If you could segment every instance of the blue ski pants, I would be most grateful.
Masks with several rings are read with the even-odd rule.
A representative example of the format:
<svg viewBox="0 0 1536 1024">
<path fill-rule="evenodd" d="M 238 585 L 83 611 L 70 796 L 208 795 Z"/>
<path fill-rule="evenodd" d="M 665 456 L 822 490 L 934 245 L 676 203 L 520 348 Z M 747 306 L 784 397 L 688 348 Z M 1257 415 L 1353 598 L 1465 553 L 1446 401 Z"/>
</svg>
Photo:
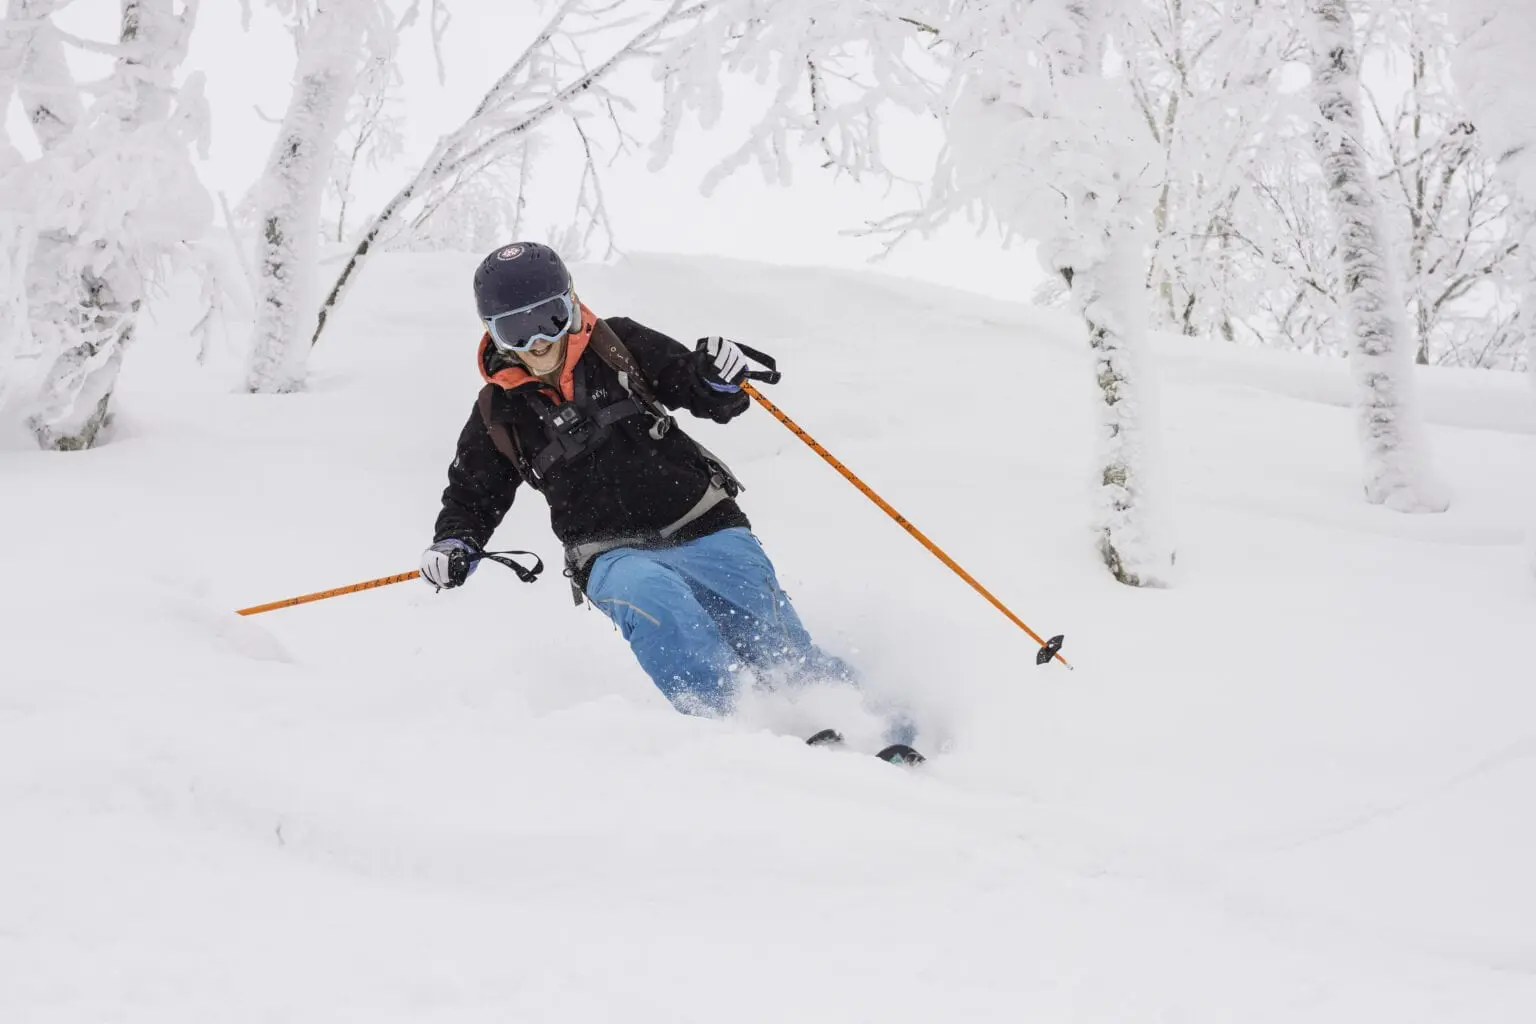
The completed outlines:
<svg viewBox="0 0 1536 1024">
<path fill-rule="evenodd" d="M 692 714 L 725 714 L 731 709 L 736 675 L 742 668 L 786 670 L 790 679 L 856 681 L 849 665 L 817 648 L 779 585 L 773 565 L 750 529 L 739 527 L 720 531 L 673 547 L 658 549 L 618 548 L 596 558 L 586 588 L 587 597 L 616 623 L 641 665 L 662 692 L 679 710 Z"/>
</svg>

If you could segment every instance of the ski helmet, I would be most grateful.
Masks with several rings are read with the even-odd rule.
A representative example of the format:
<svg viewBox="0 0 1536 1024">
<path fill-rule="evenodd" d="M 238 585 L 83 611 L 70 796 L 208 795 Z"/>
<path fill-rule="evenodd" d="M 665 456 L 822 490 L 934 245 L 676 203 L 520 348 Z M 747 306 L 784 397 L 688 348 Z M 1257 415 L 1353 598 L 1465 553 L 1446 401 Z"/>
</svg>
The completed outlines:
<svg viewBox="0 0 1536 1024">
<path fill-rule="evenodd" d="M 501 247 L 484 259 L 474 275 L 474 292 L 479 318 L 487 321 L 501 314 L 527 307 L 547 299 L 570 292 L 572 285 L 570 274 L 557 253 L 548 246 L 532 242 L 518 242 Z"/>
</svg>

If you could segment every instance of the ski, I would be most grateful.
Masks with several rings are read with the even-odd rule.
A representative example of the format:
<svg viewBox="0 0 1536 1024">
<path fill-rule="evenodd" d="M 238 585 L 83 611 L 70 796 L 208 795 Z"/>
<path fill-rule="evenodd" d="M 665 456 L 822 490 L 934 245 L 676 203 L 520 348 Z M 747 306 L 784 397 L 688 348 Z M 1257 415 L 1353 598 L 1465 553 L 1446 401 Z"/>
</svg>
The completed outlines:
<svg viewBox="0 0 1536 1024">
<path fill-rule="evenodd" d="M 881 760 L 891 764 L 910 767 L 920 765 L 926 761 L 926 757 L 909 745 L 899 743 L 889 745 L 878 752 L 875 756 Z M 806 745 L 816 747 L 827 746 L 834 747 L 841 746 L 844 742 L 844 736 L 835 729 L 826 728 L 807 738 Z"/>
<path fill-rule="evenodd" d="M 926 761 L 926 757 L 912 747 L 906 744 L 897 743 L 886 747 L 875 755 L 879 759 L 888 763 L 905 766 L 916 766 L 922 764 Z"/>
</svg>

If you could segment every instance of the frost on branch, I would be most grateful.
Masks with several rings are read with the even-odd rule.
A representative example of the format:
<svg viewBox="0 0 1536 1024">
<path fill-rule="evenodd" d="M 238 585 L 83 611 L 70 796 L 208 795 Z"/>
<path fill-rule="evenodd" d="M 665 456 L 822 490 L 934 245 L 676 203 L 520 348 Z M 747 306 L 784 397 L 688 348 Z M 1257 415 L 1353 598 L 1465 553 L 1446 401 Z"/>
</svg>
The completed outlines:
<svg viewBox="0 0 1536 1024">
<path fill-rule="evenodd" d="M 570 120 L 587 155 L 577 201 L 577 219 L 606 232 L 606 208 L 593 177 L 596 169 L 586 125 L 598 117 L 612 123 L 622 145 L 629 139 L 619 124 L 619 115 L 628 105 L 605 84 L 612 72 L 634 61 L 652 59 L 681 27 L 691 23 L 710 2 L 677 0 L 626 3 L 622 0 L 563 0 L 543 27 L 525 44 L 465 121 L 442 137 L 409 179 L 362 228 L 355 246 L 319 309 L 313 340 L 317 343 L 329 320 L 373 252 L 403 233 L 418 238 L 428 221 L 419 214 L 439 210 L 455 217 L 478 180 L 515 159 L 527 160 L 535 151 L 527 147 L 535 134 L 561 117 Z M 594 60 L 587 51 L 593 38 L 609 40 L 602 59 Z M 573 238 L 591 240 L 584 227 Z"/>
<path fill-rule="evenodd" d="M 706 194 L 734 172 L 755 164 L 766 180 L 788 185 L 791 179 L 791 149 L 809 147 L 827 170 L 856 178 L 887 174 L 880 129 L 880 112 L 892 106 L 920 113 L 940 109 L 941 67 L 929 52 L 937 33 L 932 24 L 946 6 L 929 0 L 775 0 L 718 0 L 704 5 L 694 29 L 677 37 L 659 54 L 654 71 L 662 86 L 665 112 L 662 129 L 652 144 L 652 170 L 670 161 L 683 122 L 690 114 L 707 130 L 722 119 L 727 78 L 738 75 L 772 87 L 768 100 L 755 115 L 734 114 L 731 122 L 749 125 L 739 146 L 705 174 L 703 188 Z"/>
<path fill-rule="evenodd" d="M 1351 16 L 1345 0 L 1310 0 L 1313 23 L 1313 93 L 1322 118 L 1315 135 L 1338 240 L 1343 307 L 1353 341 L 1351 360 L 1356 383 L 1357 413 L 1365 463 L 1365 495 L 1370 502 L 1405 512 L 1439 512 L 1450 503 L 1430 473 L 1416 407 L 1404 308 L 1389 242 L 1383 227 L 1375 181 L 1367 165 L 1362 141 L 1364 134 L 1358 107 L 1360 83 Z"/>
<path fill-rule="evenodd" d="M 178 90 L 172 80 L 184 56 L 196 6 L 165 0 L 123 0 L 119 37 L 112 75 L 91 89 L 95 100 L 85 107 L 63 61 L 63 39 L 47 17 L 55 5 L 12 0 L 11 12 L 23 9 L 32 16 L 19 47 L 23 75 L 16 85 L 43 152 L 35 160 L 0 163 L 0 265 L 20 287 L 8 290 L 2 315 L 7 337 L 0 354 L 7 416 L 20 415 L 42 447 L 62 450 L 92 447 L 105 424 L 125 349 L 132 340 L 147 289 L 188 240 L 202 235 L 211 219 L 211 206 L 189 160 L 189 145 L 205 145 L 207 118 L 200 77 L 192 77 Z"/>
<path fill-rule="evenodd" d="M 1536 205 L 1536 104 L 1531 103 L 1531 91 L 1536 82 L 1532 59 L 1536 51 L 1536 6 L 1516 0 L 1456 0 L 1450 7 L 1460 41 L 1453 71 L 1480 133 L 1489 140 L 1489 149 L 1499 161 L 1502 170 L 1528 201 Z"/>
<path fill-rule="evenodd" d="M 399 157 L 405 146 L 405 121 L 396 91 L 402 79 L 394 61 L 374 56 L 365 65 L 331 164 L 328 192 L 337 205 L 335 231 L 331 232 L 327 224 L 326 234 L 339 244 L 344 244 L 347 236 L 349 210 L 355 199 L 354 186 L 358 172 L 365 168 L 372 170 Z"/>
<path fill-rule="evenodd" d="M 1162 156 L 1150 227 L 1152 244 L 1146 282 L 1153 291 L 1155 323 L 1189 336 L 1218 336 L 1229 342 L 1270 332 L 1270 322 L 1254 325 L 1278 274 L 1266 256 L 1275 249 L 1270 237 L 1280 218 L 1270 217 L 1252 183 L 1268 158 L 1280 156 L 1290 168 L 1283 118 L 1292 99 L 1280 87 L 1280 72 L 1294 48 L 1295 29 L 1282 4 L 1257 4 L 1235 0 L 1162 0 L 1122 4 L 1126 75 L 1137 113 Z"/>
</svg>

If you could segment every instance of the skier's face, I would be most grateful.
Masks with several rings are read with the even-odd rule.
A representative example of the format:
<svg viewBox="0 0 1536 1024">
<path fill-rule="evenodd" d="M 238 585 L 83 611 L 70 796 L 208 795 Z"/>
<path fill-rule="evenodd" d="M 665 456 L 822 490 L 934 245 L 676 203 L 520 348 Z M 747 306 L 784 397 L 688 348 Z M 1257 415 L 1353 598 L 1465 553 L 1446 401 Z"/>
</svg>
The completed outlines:
<svg viewBox="0 0 1536 1024">
<path fill-rule="evenodd" d="M 563 337 L 557 342 L 541 340 L 525 351 L 518 353 L 518 358 L 529 371 L 536 376 L 543 376 L 553 373 L 563 365 L 568 335 Z"/>
</svg>

